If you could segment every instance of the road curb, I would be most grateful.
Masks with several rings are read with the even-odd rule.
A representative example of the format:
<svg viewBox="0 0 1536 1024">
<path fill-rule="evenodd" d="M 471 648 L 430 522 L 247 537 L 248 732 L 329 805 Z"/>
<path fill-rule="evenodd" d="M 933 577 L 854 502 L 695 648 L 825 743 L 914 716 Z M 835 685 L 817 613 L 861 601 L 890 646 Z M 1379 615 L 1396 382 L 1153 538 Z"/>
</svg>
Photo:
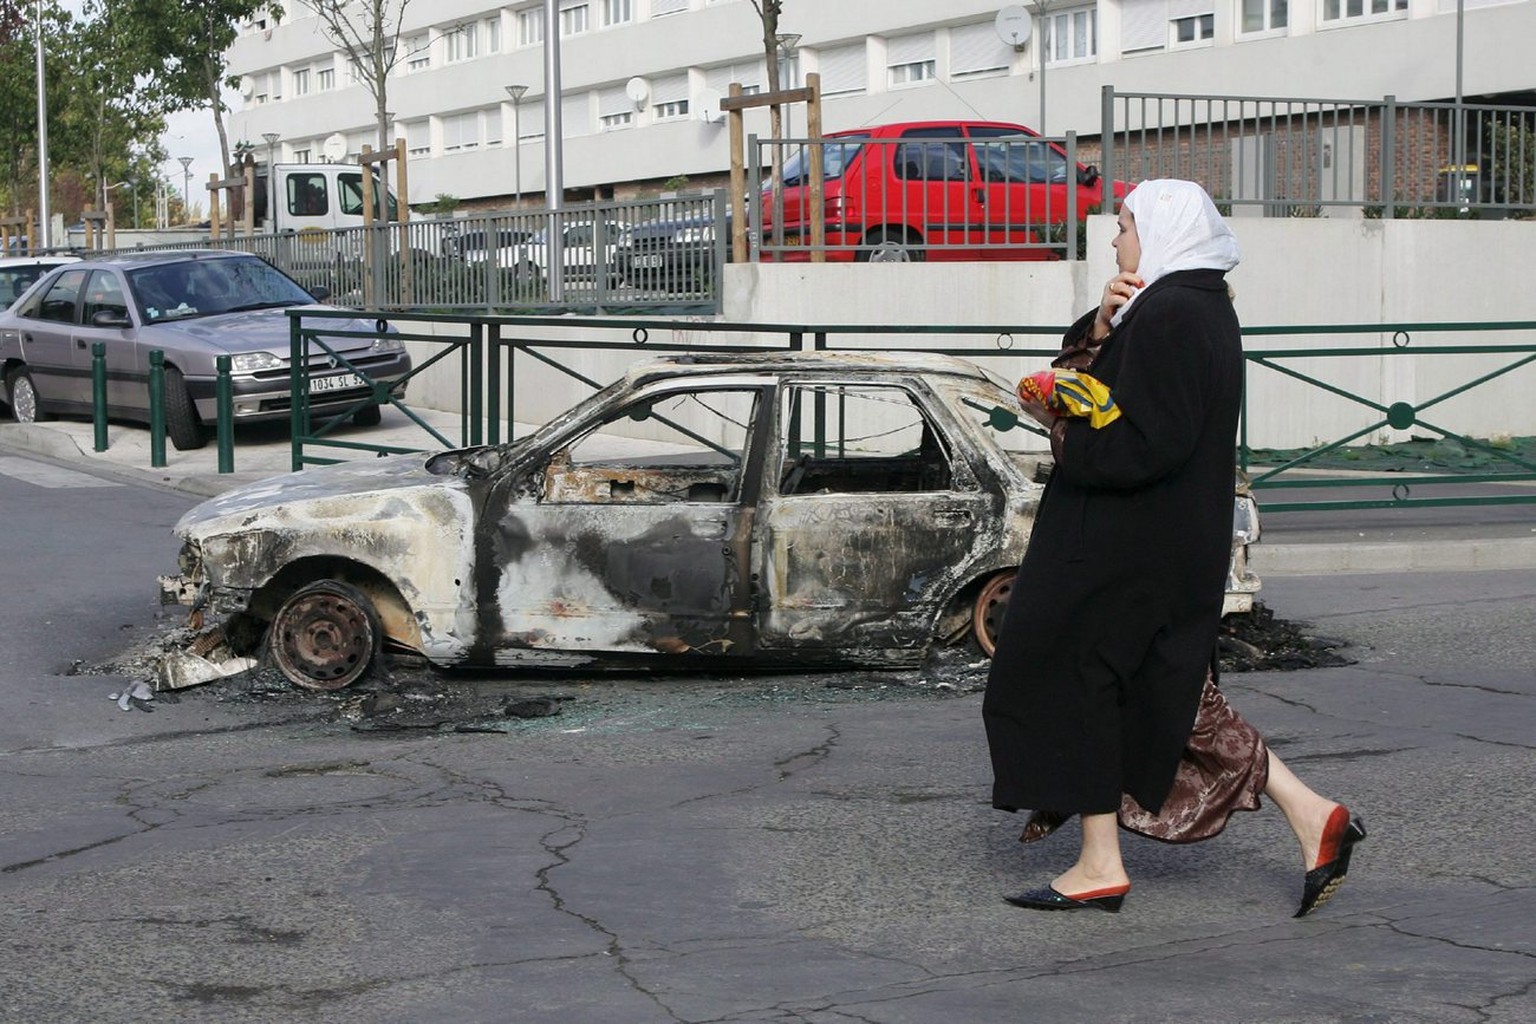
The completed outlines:
<svg viewBox="0 0 1536 1024">
<path fill-rule="evenodd" d="M 1262 541 L 1249 549 L 1249 563 L 1260 577 L 1429 571 L 1458 571 L 1536 568 L 1536 536 L 1527 537 L 1457 538 L 1387 542 L 1312 542 L 1271 544 Z"/>
</svg>

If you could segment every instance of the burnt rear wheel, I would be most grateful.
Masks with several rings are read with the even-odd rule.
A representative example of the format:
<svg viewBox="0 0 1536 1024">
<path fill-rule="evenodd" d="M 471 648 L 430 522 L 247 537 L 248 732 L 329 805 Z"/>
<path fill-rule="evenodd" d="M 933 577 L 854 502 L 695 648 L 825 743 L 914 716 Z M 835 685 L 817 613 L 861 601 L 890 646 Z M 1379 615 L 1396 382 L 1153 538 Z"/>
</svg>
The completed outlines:
<svg viewBox="0 0 1536 1024">
<path fill-rule="evenodd" d="M 381 633 L 376 612 L 368 598 L 349 585 L 332 580 L 321 580 L 299 589 L 282 604 L 273 618 L 266 643 L 269 655 L 286 678 L 298 686 L 314 690 L 337 690 L 349 685 L 367 674 L 380 648 Z"/>
<path fill-rule="evenodd" d="M 1015 578 L 1015 571 L 1009 570 L 995 575 L 988 580 L 979 593 L 973 608 L 972 624 L 974 637 L 984 654 L 990 658 L 995 653 L 996 641 Z"/>
</svg>

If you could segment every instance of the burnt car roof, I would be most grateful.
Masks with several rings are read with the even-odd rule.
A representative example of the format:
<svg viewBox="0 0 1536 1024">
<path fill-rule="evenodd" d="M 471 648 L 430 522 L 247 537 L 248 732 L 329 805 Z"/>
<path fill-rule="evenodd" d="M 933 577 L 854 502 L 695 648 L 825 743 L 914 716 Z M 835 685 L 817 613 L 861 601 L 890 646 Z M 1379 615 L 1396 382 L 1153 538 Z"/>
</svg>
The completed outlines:
<svg viewBox="0 0 1536 1024">
<path fill-rule="evenodd" d="M 838 352 L 780 352 L 759 354 L 734 352 L 700 353 L 661 357 L 632 367 L 625 376 L 629 384 L 634 385 L 661 378 L 749 371 L 766 373 L 823 369 L 856 374 L 888 374 L 894 372 L 933 374 L 937 373 L 970 378 L 985 378 L 986 374 L 977 364 L 957 357 L 933 353 L 870 351 L 842 351 Z"/>
</svg>

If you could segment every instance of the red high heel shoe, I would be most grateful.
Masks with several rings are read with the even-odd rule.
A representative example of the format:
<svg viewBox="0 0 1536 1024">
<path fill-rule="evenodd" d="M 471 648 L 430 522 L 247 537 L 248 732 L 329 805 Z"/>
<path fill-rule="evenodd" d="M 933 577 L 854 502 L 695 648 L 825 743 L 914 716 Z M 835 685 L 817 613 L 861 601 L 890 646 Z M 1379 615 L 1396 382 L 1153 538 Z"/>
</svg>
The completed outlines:
<svg viewBox="0 0 1536 1024">
<path fill-rule="evenodd" d="M 1304 890 L 1299 909 L 1294 916 L 1300 918 L 1330 900 L 1346 877 L 1354 845 L 1367 836 L 1362 818 L 1352 817 L 1343 805 L 1336 805 L 1325 826 L 1316 865 L 1304 876 Z"/>
<path fill-rule="evenodd" d="M 1005 897 L 1006 902 L 1021 908 L 1043 910 L 1070 910 L 1097 909 L 1112 913 L 1118 913 L 1131 885 L 1127 884 L 1092 890 L 1070 896 L 1061 893 L 1050 886 L 1040 889 L 1031 890 L 1016 896 Z"/>
</svg>

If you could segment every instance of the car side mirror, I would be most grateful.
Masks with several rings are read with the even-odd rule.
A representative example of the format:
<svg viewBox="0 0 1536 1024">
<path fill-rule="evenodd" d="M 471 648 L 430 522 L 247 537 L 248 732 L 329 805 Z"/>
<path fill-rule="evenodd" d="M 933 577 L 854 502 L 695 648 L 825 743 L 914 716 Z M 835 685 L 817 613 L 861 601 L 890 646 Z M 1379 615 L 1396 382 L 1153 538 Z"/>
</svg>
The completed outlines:
<svg viewBox="0 0 1536 1024">
<path fill-rule="evenodd" d="M 1091 164 L 1079 169 L 1077 178 L 1079 185 L 1086 187 L 1090 187 L 1097 183 L 1101 176 L 1099 171 L 1096 166 Z"/>
<path fill-rule="evenodd" d="M 92 315 L 90 322 L 92 327 L 105 328 L 128 328 L 133 325 L 126 313 L 109 310 L 101 310 Z"/>
<path fill-rule="evenodd" d="M 331 290 L 326 286 L 322 285 L 318 285 L 308 290 L 312 297 L 318 302 L 323 302 L 331 296 Z"/>
</svg>

